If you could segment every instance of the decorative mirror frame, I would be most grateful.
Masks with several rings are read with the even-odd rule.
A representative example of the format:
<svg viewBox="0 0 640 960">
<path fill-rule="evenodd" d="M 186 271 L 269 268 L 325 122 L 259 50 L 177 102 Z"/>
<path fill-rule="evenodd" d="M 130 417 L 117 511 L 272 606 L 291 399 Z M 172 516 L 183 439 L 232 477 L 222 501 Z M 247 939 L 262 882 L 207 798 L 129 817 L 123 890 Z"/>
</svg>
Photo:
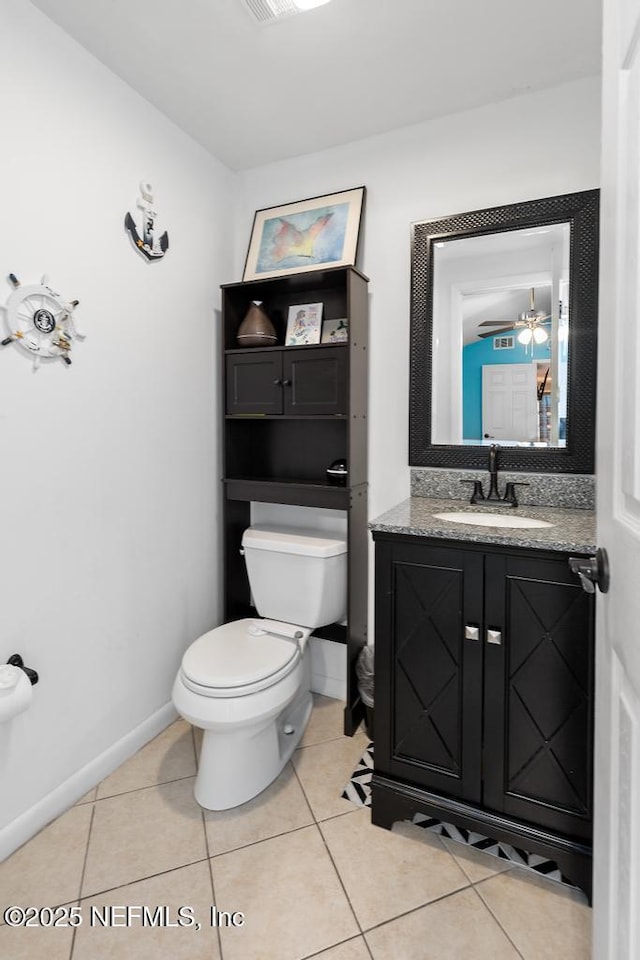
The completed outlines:
<svg viewBox="0 0 640 960">
<path fill-rule="evenodd" d="M 594 468 L 597 338 L 599 217 L 599 189 L 473 211 L 412 224 L 411 316 L 409 464 L 415 466 L 485 469 L 489 449 L 482 445 L 431 444 L 431 424 L 434 242 L 511 231 L 557 223 L 570 223 L 570 258 L 567 446 L 563 448 L 524 447 L 500 445 L 500 467 L 505 470 L 562 473 L 592 473 Z"/>
</svg>

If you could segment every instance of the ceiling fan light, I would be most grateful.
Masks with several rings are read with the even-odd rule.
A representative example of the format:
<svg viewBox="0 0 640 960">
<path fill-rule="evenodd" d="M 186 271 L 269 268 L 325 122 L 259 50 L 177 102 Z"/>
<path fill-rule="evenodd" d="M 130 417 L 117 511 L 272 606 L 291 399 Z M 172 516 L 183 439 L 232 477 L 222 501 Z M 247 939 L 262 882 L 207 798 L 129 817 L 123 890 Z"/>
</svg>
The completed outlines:
<svg viewBox="0 0 640 960">
<path fill-rule="evenodd" d="M 531 328 L 527 327 L 518 334 L 517 338 L 520 343 L 524 345 L 528 345 L 531 342 L 533 334 Z"/>
<path fill-rule="evenodd" d="M 533 331 L 533 338 L 537 344 L 541 344 L 548 340 L 548 333 L 544 328 L 540 326 L 536 326 Z"/>
</svg>

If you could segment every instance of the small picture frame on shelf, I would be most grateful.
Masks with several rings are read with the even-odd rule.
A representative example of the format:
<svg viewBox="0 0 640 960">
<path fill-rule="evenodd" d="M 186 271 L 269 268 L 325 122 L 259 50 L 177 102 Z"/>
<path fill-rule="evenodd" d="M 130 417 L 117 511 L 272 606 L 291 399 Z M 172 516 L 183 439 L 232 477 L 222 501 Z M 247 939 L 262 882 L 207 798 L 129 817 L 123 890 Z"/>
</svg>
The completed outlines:
<svg viewBox="0 0 640 960">
<path fill-rule="evenodd" d="M 322 327 L 321 343 L 335 343 L 348 341 L 348 320 L 344 318 L 333 320 L 324 320 Z"/>
<path fill-rule="evenodd" d="M 322 320 L 323 303 L 296 304 L 289 307 L 285 342 L 285 346 L 300 346 L 320 343 Z"/>
</svg>

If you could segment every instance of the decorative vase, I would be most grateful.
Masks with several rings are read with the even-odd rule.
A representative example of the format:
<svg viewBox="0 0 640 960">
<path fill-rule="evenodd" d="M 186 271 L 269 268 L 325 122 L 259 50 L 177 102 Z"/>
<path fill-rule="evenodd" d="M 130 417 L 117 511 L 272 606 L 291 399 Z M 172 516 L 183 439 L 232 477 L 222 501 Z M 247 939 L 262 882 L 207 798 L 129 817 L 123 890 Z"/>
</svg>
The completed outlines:
<svg viewBox="0 0 640 960">
<path fill-rule="evenodd" d="M 237 338 L 238 345 L 243 347 L 272 346 L 277 344 L 277 336 L 274 326 L 262 305 L 262 301 L 253 301 L 238 329 Z"/>
</svg>

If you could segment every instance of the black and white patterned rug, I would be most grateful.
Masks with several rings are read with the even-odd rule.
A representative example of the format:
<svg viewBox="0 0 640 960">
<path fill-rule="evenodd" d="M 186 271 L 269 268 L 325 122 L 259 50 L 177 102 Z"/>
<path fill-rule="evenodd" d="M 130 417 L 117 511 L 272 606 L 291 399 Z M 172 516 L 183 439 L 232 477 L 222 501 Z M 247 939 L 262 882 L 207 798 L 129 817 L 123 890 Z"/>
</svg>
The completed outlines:
<svg viewBox="0 0 640 960">
<path fill-rule="evenodd" d="M 509 844 L 491 839 L 479 834 L 421 814 L 416 814 L 411 822 L 424 829 L 455 841 L 465 844 L 482 852 L 533 870 L 546 877 L 570 886 L 574 886 L 561 872 L 557 864 L 553 861 L 515 847 Z M 373 768 L 373 756 L 374 744 L 369 743 L 341 796 L 359 806 L 371 807 L 371 780 Z"/>
</svg>

